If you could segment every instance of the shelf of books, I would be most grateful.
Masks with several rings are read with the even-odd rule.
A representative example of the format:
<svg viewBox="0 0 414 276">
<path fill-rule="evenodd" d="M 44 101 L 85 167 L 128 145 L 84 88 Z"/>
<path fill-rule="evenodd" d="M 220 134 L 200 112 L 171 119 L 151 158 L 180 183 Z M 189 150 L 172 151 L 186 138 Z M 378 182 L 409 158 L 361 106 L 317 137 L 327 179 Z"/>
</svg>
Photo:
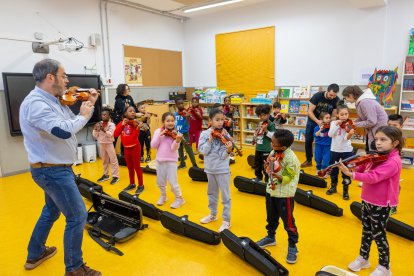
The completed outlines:
<svg viewBox="0 0 414 276">
<path fill-rule="evenodd" d="M 310 98 L 316 93 L 320 91 L 320 87 L 314 86 L 306 86 L 303 85 L 299 86 L 284 86 L 279 88 L 278 99 L 281 105 L 281 113 L 287 113 L 287 123 L 283 125 L 284 128 L 289 130 L 294 134 L 295 142 L 304 143 L 305 141 L 305 130 L 308 118 L 307 113 L 308 115 L 309 102 Z"/>
<path fill-rule="evenodd" d="M 403 164 L 407 165 L 412 168 L 414 165 L 414 56 L 406 56 L 404 63 L 404 71 L 402 77 L 401 83 L 400 108 L 400 114 L 404 119 L 403 128 L 402 128 L 405 141 L 405 146 L 403 149 L 403 156 L 402 158 Z"/>
<path fill-rule="evenodd" d="M 233 130 L 233 138 L 236 143 L 241 145 L 241 128 L 240 103 L 231 104 L 234 108 L 233 121 L 234 119 Z M 209 113 L 212 108 L 214 104 L 215 103 L 199 103 L 199 106 L 202 108 L 203 112 L 203 119 L 202 124 L 203 130 L 207 129 L 208 127 L 209 117 Z"/>
</svg>

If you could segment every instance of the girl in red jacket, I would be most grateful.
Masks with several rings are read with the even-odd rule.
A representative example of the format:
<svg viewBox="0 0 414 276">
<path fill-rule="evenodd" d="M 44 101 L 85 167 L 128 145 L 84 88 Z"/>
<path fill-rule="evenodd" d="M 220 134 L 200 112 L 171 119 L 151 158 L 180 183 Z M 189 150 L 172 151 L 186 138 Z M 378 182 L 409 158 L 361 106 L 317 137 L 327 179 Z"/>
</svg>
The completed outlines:
<svg viewBox="0 0 414 276">
<path fill-rule="evenodd" d="M 114 137 L 117 137 L 121 135 L 121 141 L 124 148 L 124 154 L 129 173 L 130 183 L 123 191 L 128 191 L 136 188 L 134 170 L 137 175 L 138 181 L 138 187 L 135 194 L 140 194 L 144 189 L 142 172 L 140 164 L 140 159 L 141 147 L 138 138 L 140 131 L 140 126 L 141 122 L 139 122 L 135 119 L 136 117 L 135 108 L 132 106 L 128 106 L 124 111 L 123 116 L 123 120 L 118 123 L 114 132 Z"/>
</svg>

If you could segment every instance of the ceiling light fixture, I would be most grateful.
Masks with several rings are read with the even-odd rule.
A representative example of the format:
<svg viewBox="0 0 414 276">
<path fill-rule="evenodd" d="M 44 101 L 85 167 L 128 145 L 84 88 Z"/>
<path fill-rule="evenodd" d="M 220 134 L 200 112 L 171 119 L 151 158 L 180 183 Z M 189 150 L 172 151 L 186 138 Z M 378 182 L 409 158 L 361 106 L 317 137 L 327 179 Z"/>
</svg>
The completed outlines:
<svg viewBox="0 0 414 276">
<path fill-rule="evenodd" d="M 231 0 L 229 1 L 225 1 L 212 4 L 207 5 L 194 8 L 192 8 L 184 10 L 185 13 L 197 11 L 210 8 L 221 6 L 229 4 L 231 4 L 243 1 L 244 0 Z"/>
</svg>

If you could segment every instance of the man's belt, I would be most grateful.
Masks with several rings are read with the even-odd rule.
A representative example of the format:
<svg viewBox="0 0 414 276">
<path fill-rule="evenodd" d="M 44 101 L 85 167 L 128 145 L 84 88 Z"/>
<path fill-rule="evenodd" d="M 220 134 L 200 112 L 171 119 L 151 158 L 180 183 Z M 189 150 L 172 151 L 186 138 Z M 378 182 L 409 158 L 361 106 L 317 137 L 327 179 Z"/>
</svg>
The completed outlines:
<svg viewBox="0 0 414 276">
<path fill-rule="evenodd" d="M 39 168 L 52 167 L 60 167 L 58 166 L 66 167 L 70 167 L 74 164 L 52 164 L 46 163 L 39 162 L 31 164 L 30 163 L 31 168 L 35 168 L 35 169 Z"/>
</svg>

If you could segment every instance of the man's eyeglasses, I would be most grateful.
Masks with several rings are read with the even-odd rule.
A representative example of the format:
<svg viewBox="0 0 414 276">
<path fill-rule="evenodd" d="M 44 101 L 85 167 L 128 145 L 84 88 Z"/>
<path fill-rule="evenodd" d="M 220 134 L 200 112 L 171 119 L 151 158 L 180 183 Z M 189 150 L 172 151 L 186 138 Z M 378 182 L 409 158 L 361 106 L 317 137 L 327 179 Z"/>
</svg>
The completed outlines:
<svg viewBox="0 0 414 276">
<path fill-rule="evenodd" d="M 53 74 L 51 75 L 62 77 L 64 79 L 68 80 L 69 79 L 67 75 L 66 74 L 62 75 L 57 74 Z"/>
</svg>

